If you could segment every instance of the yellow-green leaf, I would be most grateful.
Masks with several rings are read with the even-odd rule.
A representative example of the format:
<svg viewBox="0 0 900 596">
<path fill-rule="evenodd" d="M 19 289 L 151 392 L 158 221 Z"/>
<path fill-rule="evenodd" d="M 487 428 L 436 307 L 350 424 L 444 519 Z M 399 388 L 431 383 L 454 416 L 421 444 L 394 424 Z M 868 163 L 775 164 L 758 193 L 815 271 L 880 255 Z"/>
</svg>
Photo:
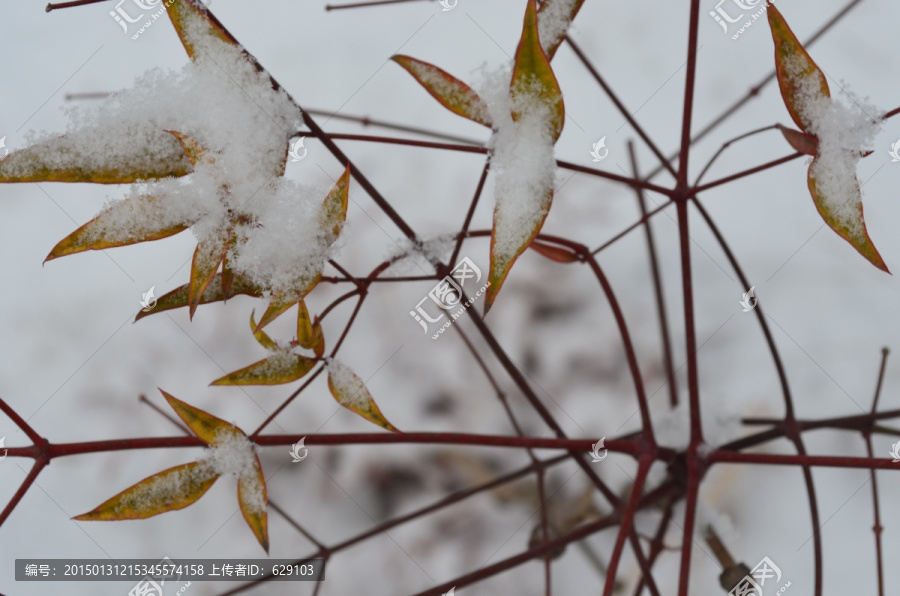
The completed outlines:
<svg viewBox="0 0 900 596">
<path fill-rule="evenodd" d="M 322 229 L 331 231 L 332 236 L 332 241 L 337 238 L 341 230 L 346 219 L 349 199 L 350 167 L 348 163 L 345 170 L 324 200 L 319 212 L 319 224 Z"/>
<path fill-rule="evenodd" d="M 372 422 L 390 431 L 399 432 L 383 415 L 362 380 L 347 366 L 333 359 L 328 362 L 328 385 L 332 394 L 339 404 Z"/>
<path fill-rule="evenodd" d="M 253 333 L 256 340 L 265 348 L 269 350 L 275 351 L 279 349 L 278 345 L 263 331 L 258 329 L 254 317 L 255 310 L 251 312 L 250 322 L 251 330 Z"/>
<path fill-rule="evenodd" d="M 73 518 L 82 521 L 107 521 L 148 518 L 169 511 L 182 509 L 194 503 L 207 492 L 219 476 L 207 462 L 200 461 L 176 466 L 144 479 L 106 501 L 91 511 Z"/>
<path fill-rule="evenodd" d="M 208 51 L 219 42 L 224 42 L 230 45 L 240 47 L 239 43 L 224 30 L 224 28 L 202 3 L 197 0 L 166 0 L 164 4 L 173 25 L 189 57 L 193 60 L 199 52 Z"/>
<path fill-rule="evenodd" d="M 558 138 L 564 125 L 565 113 L 561 90 L 551 67 L 550 62 L 541 45 L 538 32 L 535 0 L 528 0 L 523 25 L 522 35 L 517 49 L 510 87 L 513 104 L 512 117 L 518 121 L 524 106 L 528 107 L 536 101 L 543 103 L 549 110 L 550 124 L 552 128 L 554 141 Z"/>
<path fill-rule="evenodd" d="M 160 130 L 145 133 L 146 137 L 139 142 L 131 143 L 111 154 L 98 158 L 94 152 L 84 150 L 85 143 L 96 143 L 93 137 L 94 131 L 83 133 L 75 132 L 12 152 L 0 162 L 0 183 L 25 182 L 90 182 L 104 184 L 120 184 L 166 177 L 182 177 L 194 171 L 192 165 L 178 141 L 172 135 Z M 160 148 L 152 154 L 146 150 L 148 145 Z M 92 135 L 90 141 L 84 138 L 85 133 Z"/>
<path fill-rule="evenodd" d="M 225 248 L 219 238 L 214 237 L 199 242 L 193 255 L 189 286 L 189 317 L 192 319 L 206 289 L 210 284 L 225 256 Z"/>
<path fill-rule="evenodd" d="M 195 435 L 208 444 L 214 446 L 223 439 L 237 434 L 241 435 L 245 434 L 236 426 L 188 404 L 160 389 L 164 397 L 175 412 L 185 423 Z"/>
<path fill-rule="evenodd" d="M 255 456 L 255 463 L 252 475 L 241 475 L 238 480 L 238 501 L 244 519 L 253 532 L 262 547 L 268 554 L 269 548 L 267 517 L 267 488 L 258 456 Z"/>
<path fill-rule="evenodd" d="M 314 335 L 312 323 L 307 307 L 304 300 L 299 300 L 298 305 L 297 334 L 297 341 L 300 346 L 306 349 L 311 349 L 314 344 L 313 339 Z"/>
<path fill-rule="evenodd" d="M 552 60 L 559 46 L 565 37 L 569 26 L 574 19 L 585 0 L 545 0 L 538 10 L 538 29 L 542 47 L 548 58 Z"/>
<path fill-rule="evenodd" d="M 808 186 L 818 211 L 827 224 L 839 235 L 850 243 L 857 251 L 878 268 L 890 274 L 889 270 L 868 234 L 864 219 L 861 192 L 858 182 L 854 174 L 849 174 L 852 179 L 843 180 L 838 185 L 831 181 L 828 186 L 834 192 L 835 187 L 842 189 L 839 195 L 830 196 L 823 192 L 816 181 L 820 158 L 815 158 L 808 168 Z M 831 177 L 835 176 L 837 172 L 828 172 L 823 174 Z"/>
<path fill-rule="evenodd" d="M 775 60 L 777 77 L 784 102 L 793 120 L 806 133 L 809 123 L 804 115 L 802 102 L 812 94 L 830 97 L 829 87 L 825 76 L 800 43 L 777 8 L 770 4 L 766 10 L 775 48 Z"/>
<path fill-rule="evenodd" d="M 222 377 L 212 382 L 211 385 L 275 385 L 293 382 L 305 376 L 315 365 L 315 360 L 304 356 L 281 350 L 276 353 L 264 359 Z"/>
<path fill-rule="evenodd" d="M 395 55 L 390 58 L 397 63 L 411 74 L 422 87 L 445 107 L 454 113 L 488 127 L 493 126 L 486 104 L 471 87 L 434 65 L 405 55 Z"/>
<path fill-rule="evenodd" d="M 46 257 L 45 262 L 64 256 L 91 250 L 99 250 L 161 239 L 180 233 L 189 227 L 192 222 L 174 221 L 167 214 L 169 210 L 165 200 L 154 196 L 138 196 L 113 203 L 96 216 L 59 242 Z M 123 220 L 134 222 L 124 229 L 115 222 Z"/>
<path fill-rule="evenodd" d="M 260 320 L 257 329 L 262 329 L 300 300 L 302 297 L 297 292 L 288 292 L 277 293 L 272 295 L 268 306 Z"/>
<path fill-rule="evenodd" d="M 176 138 L 184 151 L 191 164 L 195 165 L 203 158 L 206 153 L 206 149 L 201 146 L 197 141 L 185 134 L 174 130 L 165 130 Z"/>
<path fill-rule="evenodd" d="M 223 287 L 224 273 L 218 273 L 208 285 L 201 298 L 200 305 L 220 301 L 224 301 L 236 295 L 247 295 L 257 297 L 262 297 L 263 293 L 262 289 L 241 276 L 234 276 L 230 290 L 226 292 Z M 153 314 L 182 307 L 188 306 L 189 284 L 185 284 L 160 297 L 154 309 L 148 312 L 142 310 L 135 316 L 135 321 Z"/>
</svg>

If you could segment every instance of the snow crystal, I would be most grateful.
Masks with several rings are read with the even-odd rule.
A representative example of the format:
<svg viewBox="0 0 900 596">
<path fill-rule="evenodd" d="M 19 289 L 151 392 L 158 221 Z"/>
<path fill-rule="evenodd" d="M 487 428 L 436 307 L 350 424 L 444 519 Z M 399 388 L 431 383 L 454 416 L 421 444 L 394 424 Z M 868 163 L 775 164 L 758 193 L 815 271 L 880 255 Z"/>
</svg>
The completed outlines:
<svg viewBox="0 0 900 596">
<path fill-rule="evenodd" d="M 531 88 L 517 89 L 510 93 L 511 68 L 505 67 L 495 71 L 483 73 L 484 81 L 478 92 L 486 102 L 496 129 L 490 140 L 491 158 L 491 170 L 495 177 L 494 251 L 501 267 L 504 260 L 512 259 L 543 219 L 549 208 L 547 198 L 552 191 L 556 172 L 556 163 L 554 155 L 554 137 L 551 123 L 553 119 L 550 109 Z M 518 114 L 518 119 L 514 121 L 511 114 L 512 110 Z"/>
<path fill-rule="evenodd" d="M 549 0 L 542 5 L 538 20 L 538 31 L 541 44 L 546 52 L 549 47 L 558 46 L 562 39 L 566 34 L 570 24 L 570 15 L 574 8 L 581 0 Z"/>
<path fill-rule="evenodd" d="M 90 169 L 105 169 L 121 155 L 139 156 L 140 163 L 154 164 L 171 155 L 174 137 L 165 130 L 179 131 L 207 150 L 190 175 L 180 178 L 167 178 L 134 184 L 123 201 L 107 204 L 89 240 L 105 239 L 118 242 L 139 239 L 156 230 L 172 229 L 179 224 L 189 224 L 198 242 L 208 241 L 224 250 L 229 231 L 238 239 L 228 256 L 236 273 L 246 275 L 251 281 L 272 292 L 307 288 L 331 255 L 332 235 L 318 230 L 319 209 L 329 189 L 302 186 L 280 176 L 284 164 L 286 143 L 302 122 L 302 114 L 282 90 L 274 91 L 267 74 L 258 72 L 237 47 L 204 33 L 207 25 L 201 17 L 189 17 L 184 31 L 195 51 L 194 60 L 175 73 L 154 69 L 137 78 L 134 86 L 114 94 L 96 108 L 72 108 L 68 132 L 61 142 L 51 134 L 33 141 L 79 151 L 79 160 Z M 65 151 L 48 151 L 46 158 L 51 167 L 65 167 Z"/>
<path fill-rule="evenodd" d="M 865 150 L 871 146 L 879 128 L 878 123 L 882 118 L 883 112 L 863 99 L 857 97 L 842 84 L 842 89 L 851 102 L 849 106 L 835 99 L 821 95 L 820 80 L 814 70 L 804 76 L 805 60 L 798 56 L 785 62 L 785 71 L 793 84 L 798 112 L 807 132 L 818 137 L 818 152 L 810 173 L 826 208 L 841 226 L 846 227 L 852 236 L 861 236 L 863 231 L 859 213 L 859 191 L 856 178 L 857 164 Z"/>
<path fill-rule="evenodd" d="M 209 450 L 203 461 L 209 464 L 210 468 L 217 474 L 234 476 L 238 478 L 242 488 L 242 495 L 251 511 L 264 511 L 266 507 L 265 487 L 259 480 L 258 471 L 258 463 L 253 444 L 243 433 L 230 429 L 221 431 L 216 435 L 215 443 Z"/>
<path fill-rule="evenodd" d="M 370 408 L 371 402 L 371 396 L 361 379 L 347 366 L 336 359 L 330 358 L 326 362 L 326 368 L 329 375 L 329 379 L 335 390 L 340 396 L 339 402 L 346 407 L 366 410 Z"/>
<path fill-rule="evenodd" d="M 456 234 L 444 234 L 423 240 L 417 245 L 405 237 L 397 240 L 394 249 L 388 252 L 385 260 L 393 263 L 386 272 L 393 276 L 424 275 L 432 274 L 436 271 L 433 264 L 447 261 L 452 254 L 456 243 Z"/>
</svg>

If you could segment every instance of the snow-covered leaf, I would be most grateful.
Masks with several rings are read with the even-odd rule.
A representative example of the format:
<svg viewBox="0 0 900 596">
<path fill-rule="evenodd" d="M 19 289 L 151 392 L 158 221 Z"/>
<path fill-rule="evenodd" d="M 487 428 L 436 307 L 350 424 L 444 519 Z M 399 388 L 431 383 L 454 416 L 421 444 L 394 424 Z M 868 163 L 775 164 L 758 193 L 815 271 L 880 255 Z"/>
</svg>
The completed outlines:
<svg viewBox="0 0 900 596">
<path fill-rule="evenodd" d="M 161 130 L 143 130 L 143 137 L 131 143 L 117 143 L 115 151 L 100 154 L 91 147 L 100 141 L 100 130 L 86 129 L 58 137 L 40 141 L 26 148 L 12 152 L 0 162 L 0 183 L 9 182 L 89 182 L 105 184 L 133 183 L 138 180 L 185 176 L 193 171 L 192 165 L 178 141 L 171 135 Z M 154 151 L 148 151 L 148 146 L 154 147 Z"/>
<path fill-rule="evenodd" d="M 538 35 L 535 2 L 528 0 L 522 31 L 509 86 L 507 107 L 512 119 L 501 113 L 492 114 L 497 125 L 492 142 L 491 170 L 497 177 L 495 188 L 496 198 L 491 235 L 489 285 L 485 294 L 484 313 L 489 311 L 515 261 L 540 231 L 551 206 L 556 165 L 553 150 L 564 123 L 564 107 L 561 92 L 546 55 L 541 47 Z M 490 92 L 497 110 L 505 108 L 496 93 Z"/>
<path fill-rule="evenodd" d="M 167 130 L 167 132 L 173 135 L 178 141 L 185 153 L 191 164 L 195 165 L 204 158 L 206 151 L 197 141 L 185 134 L 177 131 Z"/>
<path fill-rule="evenodd" d="M 456 114 L 488 127 L 493 125 L 485 103 L 472 88 L 435 65 L 404 55 L 393 55 L 392 59 L 411 74 L 427 91 L 445 107 Z"/>
<path fill-rule="evenodd" d="M 551 67 L 550 62 L 541 45 L 538 32 L 535 0 L 528 0 L 522 33 L 516 53 L 510 87 L 511 95 L 514 99 L 512 106 L 513 120 L 519 120 L 523 111 L 532 109 L 531 103 L 540 102 L 548 108 L 546 116 L 550 121 L 553 132 L 553 141 L 557 140 L 562 130 L 565 117 L 563 100 L 561 90 Z"/>
<path fill-rule="evenodd" d="M 330 359 L 327 364 L 328 378 L 328 385 L 332 394 L 339 404 L 372 422 L 390 431 L 399 432 L 383 415 L 363 382 L 350 368 L 335 359 Z"/>
<path fill-rule="evenodd" d="M 585 0 L 545 0 L 541 5 L 538 11 L 538 29 L 542 47 L 548 58 L 552 60 L 556 51 L 563 40 L 569 27 Z"/>
<path fill-rule="evenodd" d="M 224 301 L 236 295 L 247 295 L 261 298 L 263 294 L 261 289 L 241 276 L 234 276 L 230 291 L 226 292 L 223 286 L 223 273 L 218 273 L 209 283 L 200 300 L 200 305 L 220 301 Z M 182 307 L 188 306 L 189 284 L 185 284 L 158 298 L 156 306 L 148 312 L 142 310 L 135 316 L 135 321 L 153 314 Z"/>
<path fill-rule="evenodd" d="M 864 218 L 861 192 L 855 173 L 844 170 L 836 171 L 823 166 L 821 159 L 815 158 L 808 168 L 808 185 L 817 209 L 824 220 L 836 233 L 846 240 L 863 256 L 879 269 L 891 273 L 868 234 Z M 826 179 L 825 185 L 819 182 Z M 824 192 L 823 187 L 829 190 Z"/>
<path fill-rule="evenodd" d="M 189 227 L 190 222 L 183 221 L 181 217 L 172 217 L 173 212 L 164 199 L 154 196 L 136 196 L 111 204 L 99 214 L 62 240 L 54 247 L 46 258 L 44 262 L 64 256 L 90 250 L 97 250 L 128 245 L 165 238 L 181 232 Z M 129 225 L 122 225 L 125 221 L 133 222 Z"/>
<path fill-rule="evenodd" d="M 825 76 L 796 37 L 779 11 L 770 4 L 766 10 L 775 47 L 775 60 L 777 77 L 784 102 L 794 122 L 805 132 L 809 132 L 809 119 L 803 113 L 804 108 L 803 103 L 811 91 L 825 97 L 830 97 L 829 87 Z"/>
<path fill-rule="evenodd" d="M 166 0 L 164 4 L 173 25 L 189 57 L 195 59 L 198 53 L 210 50 L 217 42 L 221 42 L 240 47 L 237 41 L 227 34 L 224 29 L 203 4 L 198 0 Z"/>
<path fill-rule="evenodd" d="M 269 546 L 267 515 L 267 488 L 258 456 L 254 454 L 254 465 L 250 473 L 241 474 L 238 479 L 238 501 L 243 516 L 247 524 L 251 529 L 262 547 L 268 554 Z"/>
<path fill-rule="evenodd" d="M 226 435 L 244 434 L 236 426 L 197 408 L 196 408 L 160 389 L 160 391 L 170 406 L 185 423 L 194 434 L 209 445 L 215 445 Z"/>
<path fill-rule="evenodd" d="M 199 461 L 173 467 L 145 479 L 119 493 L 101 504 L 91 511 L 72 518 L 81 521 L 110 521 L 132 519 L 145 519 L 169 511 L 182 509 L 194 503 L 208 491 L 220 475 L 206 461 Z"/>
<path fill-rule="evenodd" d="M 222 377 L 212 382 L 211 385 L 275 385 L 293 382 L 305 376 L 314 367 L 316 360 L 284 350 L 279 351 L 264 359 Z"/>
</svg>

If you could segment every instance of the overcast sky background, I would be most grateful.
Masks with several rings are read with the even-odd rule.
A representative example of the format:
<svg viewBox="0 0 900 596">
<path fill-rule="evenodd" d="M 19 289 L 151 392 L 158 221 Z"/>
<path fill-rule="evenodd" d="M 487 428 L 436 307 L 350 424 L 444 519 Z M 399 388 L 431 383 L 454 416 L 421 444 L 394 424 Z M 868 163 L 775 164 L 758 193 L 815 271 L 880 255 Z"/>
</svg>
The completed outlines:
<svg viewBox="0 0 900 596">
<path fill-rule="evenodd" d="M 155 284 L 158 295 L 186 282 L 195 241 L 189 232 L 158 242 L 72 256 L 41 265 L 50 249 L 126 188 L 93 185 L 25 184 L 0 187 L 0 314 L 0 396 L 52 442 L 172 435 L 172 424 L 137 401 L 141 393 L 163 406 L 157 387 L 252 432 L 296 387 L 212 388 L 208 382 L 264 356 L 246 329 L 250 311 L 264 303 L 244 297 L 199 310 L 192 323 L 183 311 L 159 314 L 132 325 L 142 293 Z M 899 285 L 824 226 L 806 190 L 806 160 L 798 160 L 701 195 L 755 287 L 785 361 L 799 418 L 861 414 L 871 405 L 882 345 L 897 349 Z M 510 59 L 520 34 L 524 0 L 462 1 L 450 12 L 431 1 L 329 13 L 322 2 L 213 0 L 212 12 L 304 107 L 383 119 L 486 141 L 488 130 L 445 111 L 388 57 L 401 52 L 436 64 L 465 81 Z M 92 523 L 69 520 L 148 475 L 197 457 L 198 450 L 163 449 L 63 458 L 47 467 L 0 531 L 0 594 L 126 594 L 130 583 L 16 584 L 11 559 L 31 557 L 260 557 L 264 555 L 237 511 L 233 479 L 221 479 L 196 506 L 141 522 Z M 519 260 L 487 320 L 519 366 L 538 352 L 533 384 L 571 437 L 613 437 L 637 429 L 636 406 L 607 302 L 585 267 L 556 265 L 529 251 Z M 134 41 L 108 15 L 113 2 L 45 13 L 43 1 L 1 4 L 0 131 L 11 151 L 24 146 L 27 131 L 65 131 L 66 94 L 117 90 L 150 68 L 179 69 L 187 59 L 170 23 L 161 19 Z M 407 314 L 433 284 L 384 284 L 371 294 L 340 355 L 366 382 L 387 418 L 402 430 L 514 433 L 486 380 L 453 333 L 433 342 Z M 527 549 L 533 510 L 486 495 L 338 554 L 329 565 L 322 594 L 412 594 Z M 426 485 L 400 498 L 394 516 L 446 495 L 436 461 L 446 454 L 485 457 L 504 472 L 529 463 L 524 452 L 430 447 L 311 448 L 308 460 L 292 466 L 285 448 L 260 449 L 271 498 L 327 545 L 383 522 L 377 481 L 396 463 L 418 471 Z M 667 155 L 679 145 L 689 2 L 587 1 L 570 33 L 648 133 Z M 691 218 L 702 397 L 710 440 L 720 443 L 737 435 L 736 416 L 783 416 L 780 390 L 755 317 L 740 310 L 742 287 L 702 221 Z M 794 594 L 812 594 L 812 535 L 801 474 L 789 468 L 722 466 L 708 474 L 700 519 L 717 519 L 730 550 L 751 566 L 767 555 L 779 565 Z M 423 237 L 452 233 L 460 227 L 483 165 L 483 156 L 343 141 L 338 144 Z M 837 96 L 841 81 L 886 111 L 900 105 L 895 44 L 900 5 L 889 0 L 865 0 L 810 50 Z M 815 471 L 823 527 L 826 593 L 875 593 L 875 566 L 870 487 L 866 471 Z M 567 121 L 556 150 L 558 158 L 591 166 L 590 145 L 605 135 L 610 156 L 597 166 L 617 174 L 630 173 L 626 142 L 634 139 L 642 173 L 657 163 L 565 44 L 552 62 L 566 99 Z M 762 18 L 734 41 L 706 13 L 716 5 L 702 1 L 693 128 L 696 132 L 773 69 L 771 35 Z M 599 255 L 629 321 L 664 444 L 683 441 L 684 414 L 669 414 L 643 235 L 638 230 Z M 598 246 L 638 218 L 634 192 L 622 186 L 561 170 L 554 205 L 543 231 Z M 900 134 L 900 119 L 887 121 L 859 170 L 869 233 L 890 268 L 900 270 L 899 166 L 887 153 Z M 361 276 L 397 250 L 402 235 L 354 181 L 341 264 Z M 267 432 L 372 432 L 375 427 L 337 406 L 320 378 L 269 427 Z M 690 153 L 692 180 L 725 140 L 759 127 L 791 121 L 772 83 Z M 674 209 L 654 217 L 677 366 L 685 362 Z M 777 131 L 734 144 L 705 175 L 707 182 L 792 152 Z M 554 564 L 554 594 L 598 594 L 603 583 L 576 548 Z M 777 4 L 800 39 L 805 39 L 844 5 L 844 0 L 784 1 Z M 542 565 L 531 563 L 457 594 L 542 593 Z M 286 171 L 293 178 L 326 185 L 343 170 L 319 142 L 307 138 L 308 157 Z M 898 545 L 897 475 L 879 474 L 886 563 Z M 271 557 L 298 557 L 313 553 L 314 547 L 270 509 Z M 864 443 L 850 434 L 818 433 L 806 436 L 810 453 L 864 456 Z M 697 546 L 693 554 L 692 593 L 718 593 L 718 565 Z M 626 488 L 636 469 L 631 459 L 612 455 L 595 469 L 616 491 Z M 9 457 L 0 464 L 0 503 L 9 501 L 32 462 Z M 489 359 L 529 434 L 551 436 L 493 361 Z M 656 577 L 663 593 L 675 593 L 679 557 L 673 552 L 661 557 Z M 560 501 L 586 486 L 573 465 L 554 471 Z M 881 408 L 898 408 L 899 366 L 891 360 L 886 375 Z M 353 308 L 349 301 L 329 315 L 324 327 L 330 348 Z M 487 272 L 489 243 L 484 238 L 467 241 L 462 252 Z M 321 285 L 309 298 L 310 311 L 318 312 L 344 289 Z M 489 184 L 472 228 L 489 229 L 492 203 Z M 28 444 L 12 422 L 0 416 L 7 447 Z M 608 530 L 589 541 L 606 561 L 616 534 Z M 532 320 L 537 305 L 553 306 L 565 314 L 544 324 Z M 359 126 L 318 117 L 326 131 L 361 131 Z M 309 594 L 314 586 L 281 586 L 254 593 Z M 189 594 L 220 594 L 226 585 L 194 583 Z M 623 579 L 636 578 L 639 567 L 627 556 L 619 570 Z M 271 327 L 282 338 L 291 335 L 290 314 Z M 886 565 L 888 591 L 900 585 L 900 570 Z M 886 457 L 892 440 L 875 436 L 875 456 Z M 658 517 L 649 513 L 637 523 L 650 534 Z M 443 397 L 453 406 L 437 416 L 430 405 Z M 673 178 L 662 173 L 653 181 L 670 187 Z M 665 543 L 680 545 L 675 525 Z"/>
</svg>

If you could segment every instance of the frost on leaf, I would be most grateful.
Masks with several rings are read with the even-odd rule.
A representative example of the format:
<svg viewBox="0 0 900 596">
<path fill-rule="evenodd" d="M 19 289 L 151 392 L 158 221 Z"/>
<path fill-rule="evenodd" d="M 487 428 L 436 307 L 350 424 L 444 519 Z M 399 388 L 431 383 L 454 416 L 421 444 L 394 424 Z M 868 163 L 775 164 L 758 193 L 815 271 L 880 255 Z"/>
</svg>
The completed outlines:
<svg viewBox="0 0 900 596">
<path fill-rule="evenodd" d="M 221 475 L 231 475 L 237 478 L 239 504 L 245 519 L 259 542 L 268 553 L 269 546 L 267 528 L 267 490 L 260 463 L 255 453 L 253 444 L 239 428 L 192 406 L 162 391 L 169 404 L 196 435 L 210 446 L 204 457 L 197 461 L 170 468 L 143 480 L 106 501 L 93 510 L 73 518 L 82 521 L 107 521 L 148 518 L 165 512 L 185 508 L 200 499 Z"/>
<path fill-rule="evenodd" d="M 455 113 L 485 126 L 491 127 L 492 123 L 485 103 L 470 87 L 438 67 L 426 62 L 404 55 L 396 55 L 391 58 L 410 73 L 427 91 L 445 107 Z"/>
<path fill-rule="evenodd" d="M 250 325 L 255 337 L 260 344 L 273 354 L 269 357 L 217 379 L 210 384 L 215 385 L 272 385 L 288 383 L 299 379 L 306 375 L 315 365 L 315 360 L 292 352 L 291 346 L 280 346 L 259 328 L 251 314 Z"/>
<path fill-rule="evenodd" d="M 552 60 L 559 46 L 565 37 L 569 27 L 585 0 L 545 0 L 541 5 L 537 13 L 538 29 L 541 45 L 548 58 Z"/>
<path fill-rule="evenodd" d="M 864 218 L 861 191 L 856 175 L 857 164 L 873 141 L 883 114 L 875 107 L 847 92 L 851 101 L 849 106 L 832 98 L 826 78 L 799 42 L 778 10 L 770 5 L 767 12 L 775 46 L 776 71 L 784 102 L 794 121 L 802 129 L 802 133 L 778 126 L 789 143 L 797 150 L 814 156 L 808 170 L 808 186 L 817 209 L 825 222 L 877 268 L 890 272 L 868 234 Z"/>
<path fill-rule="evenodd" d="M 537 32 L 534 1 L 530 0 L 527 9 L 510 81 L 504 86 L 505 71 L 489 77 L 482 95 L 486 98 L 497 129 L 492 139 L 491 169 L 495 176 L 495 205 L 491 238 L 490 283 L 485 298 L 485 313 L 489 310 L 514 262 L 539 232 L 551 206 L 556 168 L 554 145 L 563 127 L 564 113 L 562 95 L 548 59 L 540 45 Z"/>
<path fill-rule="evenodd" d="M 328 378 L 328 384 L 330 391 L 339 404 L 372 422 L 390 431 L 399 432 L 383 415 L 363 382 L 351 369 L 336 359 L 330 359 L 327 364 Z"/>
</svg>

